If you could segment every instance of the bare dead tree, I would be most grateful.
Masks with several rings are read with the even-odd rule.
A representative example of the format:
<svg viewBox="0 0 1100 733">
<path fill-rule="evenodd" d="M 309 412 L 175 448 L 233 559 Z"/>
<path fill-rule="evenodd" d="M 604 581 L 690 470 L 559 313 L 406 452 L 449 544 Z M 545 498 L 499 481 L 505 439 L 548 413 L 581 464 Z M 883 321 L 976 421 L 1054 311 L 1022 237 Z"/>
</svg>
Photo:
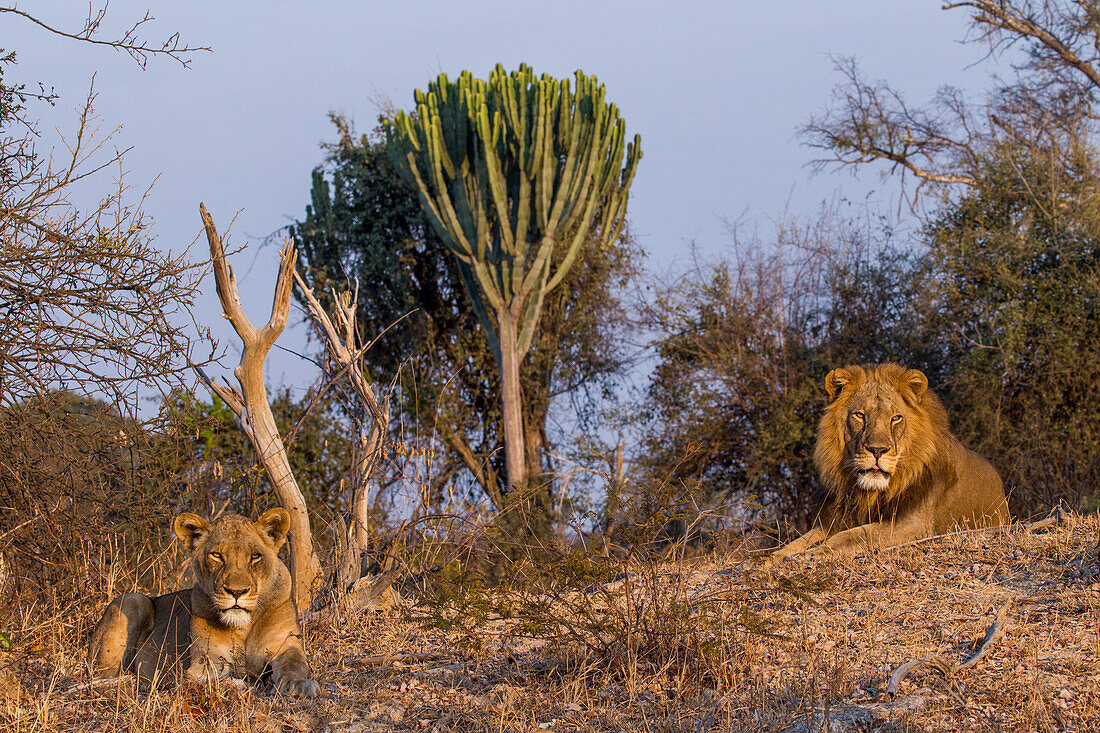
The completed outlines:
<svg viewBox="0 0 1100 733">
<path fill-rule="evenodd" d="M 358 305 L 358 283 L 354 291 L 332 292 L 334 323 L 296 269 L 293 273 L 309 316 L 323 340 L 328 361 L 326 377 L 330 385 L 346 379 L 365 414 L 355 418 L 356 433 L 351 486 L 350 516 L 345 520 L 338 516 L 336 529 L 337 547 L 333 586 L 341 592 L 360 578 L 362 556 L 368 544 L 368 498 L 377 465 L 382 456 L 389 425 L 389 411 L 388 398 L 380 403 L 376 389 L 371 383 L 362 363 L 362 355 L 370 345 L 362 345 L 356 327 L 356 312 Z"/>
<path fill-rule="evenodd" d="M 834 61 L 844 80 L 834 91 L 832 106 L 810 119 L 800 132 L 809 146 L 826 152 L 814 165 L 818 168 L 831 166 L 852 167 L 878 162 L 887 164 L 891 172 L 914 176 L 918 182 L 914 198 L 926 183 L 976 185 L 982 154 L 1004 141 L 1054 153 L 1074 150 L 1075 142 L 1092 136 L 1100 85 L 1100 3 L 1090 0 L 972 0 L 945 4 L 944 9 L 969 9 L 972 33 L 967 41 L 986 45 L 991 56 L 1021 50 L 1024 60 L 1014 64 L 1017 78 L 996 88 L 982 104 L 969 103 L 959 89 L 944 85 L 927 105 L 911 107 L 899 92 L 885 82 L 865 80 L 852 58 Z"/>
<path fill-rule="evenodd" d="M 234 371 L 240 390 L 228 384 L 219 384 L 210 379 L 201 368 L 196 370 L 209 389 L 220 397 L 237 415 L 241 426 L 252 444 L 283 507 L 291 516 L 290 545 L 290 568 L 294 585 L 293 595 L 298 609 L 306 610 L 320 589 L 323 579 L 320 561 L 314 547 L 305 500 L 292 472 L 286 449 L 272 413 L 263 376 L 263 363 L 270 349 L 285 327 L 288 315 L 296 253 L 289 241 L 280 253 L 280 265 L 271 313 L 267 324 L 258 330 L 244 313 L 232 268 L 228 265 L 222 241 L 205 206 L 200 203 L 200 210 L 210 249 L 218 294 L 224 313 L 243 343 L 242 359 Z"/>
</svg>

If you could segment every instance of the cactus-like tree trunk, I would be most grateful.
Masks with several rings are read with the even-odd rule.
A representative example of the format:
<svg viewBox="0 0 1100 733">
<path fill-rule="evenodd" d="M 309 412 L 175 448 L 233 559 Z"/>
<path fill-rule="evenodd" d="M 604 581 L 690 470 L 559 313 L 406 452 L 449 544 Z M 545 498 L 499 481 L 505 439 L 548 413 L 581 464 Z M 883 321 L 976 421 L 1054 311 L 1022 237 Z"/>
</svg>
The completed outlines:
<svg viewBox="0 0 1100 733">
<path fill-rule="evenodd" d="M 518 323 L 507 317 L 500 320 L 500 361 L 502 397 L 502 416 L 507 480 L 510 486 L 522 486 L 526 484 L 527 472 L 524 429 L 522 415 L 522 396 L 520 380 L 520 363 L 522 358 L 517 339 Z"/>
<path fill-rule="evenodd" d="M 503 425 L 508 483 L 512 487 L 524 486 L 528 475 L 525 454 L 519 365 L 530 347 L 545 296 L 562 281 L 587 241 L 602 247 L 619 236 L 624 220 L 628 193 L 641 153 L 638 136 L 627 145 L 624 124 L 615 105 L 605 102 L 605 87 L 579 71 L 575 73 L 575 93 L 569 81 L 537 76 L 525 64 L 510 74 L 497 64 L 486 83 L 465 72 L 453 83 L 443 74 L 425 92 L 416 91 L 416 115 L 399 113 L 387 129 L 398 170 L 417 190 L 428 219 L 457 260 L 462 279 L 501 372 Z"/>
</svg>

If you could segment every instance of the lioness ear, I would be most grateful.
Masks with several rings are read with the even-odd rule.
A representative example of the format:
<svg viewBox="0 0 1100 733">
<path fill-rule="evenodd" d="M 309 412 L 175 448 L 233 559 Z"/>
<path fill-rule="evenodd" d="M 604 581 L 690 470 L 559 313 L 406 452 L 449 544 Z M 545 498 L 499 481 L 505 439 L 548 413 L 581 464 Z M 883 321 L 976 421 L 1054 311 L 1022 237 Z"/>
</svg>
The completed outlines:
<svg viewBox="0 0 1100 733">
<path fill-rule="evenodd" d="M 276 550 L 280 548 L 285 541 L 290 527 L 290 518 L 288 512 L 281 508 L 274 508 L 267 511 L 257 520 L 256 524 L 260 531 L 270 537 Z"/>
<path fill-rule="evenodd" d="M 173 531 L 175 535 L 184 545 L 189 552 L 193 551 L 195 547 L 205 539 L 209 533 L 209 524 L 201 517 L 192 513 L 182 513 L 175 518 L 173 524 Z"/>
<path fill-rule="evenodd" d="M 829 372 L 826 376 L 825 381 L 825 385 L 830 401 L 835 400 L 837 396 L 844 386 L 850 383 L 854 376 L 846 369 L 840 367 Z"/>
<path fill-rule="evenodd" d="M 920 370 L 914 369 L 909 369 L 904 376 L 904 383 L 914 396 L 919 404 L 928 387 L 928 381 L 926 376 Z"/>
</svg>

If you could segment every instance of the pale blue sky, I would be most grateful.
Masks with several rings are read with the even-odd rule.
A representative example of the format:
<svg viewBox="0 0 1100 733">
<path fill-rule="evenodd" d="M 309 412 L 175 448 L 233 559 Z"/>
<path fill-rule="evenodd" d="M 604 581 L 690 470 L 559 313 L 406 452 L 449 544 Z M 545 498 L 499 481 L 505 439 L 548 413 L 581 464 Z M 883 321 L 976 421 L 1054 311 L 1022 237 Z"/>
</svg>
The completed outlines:
<svg viewBox="0 0 1100 733">
<path fill-rule="evenodd" d="M 566 77 L 579 67 L 607 84 L 608 98 L 620 106 L 629 134 L 640 133 L 644 155 L 631 194 L 629 218 L 654 267 L 665 270 L 685 255 L 692 240 L 711 253 L 726 245 L 721 218 L 766 221 L 784 212 L 809 215 L 836 193 L 897 210 L 897 183 L 868 172 L 857 179 L 844 172 L 811 177 L 807 164 L 814 155 L 795 136 L 796 128 L 827 103 L 837 79 L 828 55 L 855 55 L 870 77 L 890 80 L 914 102 L 925 101 L 943 82 L 981 91 L 990 67 L 966 68 L 983 57 L 982 48 L 960 44 L 968 28 L 964 12 L 942 12 L 940 0 L 735 0 L 704 2 L 560 0 L 553 2 L 344 2 L 255 0 L 111 1 L 107 26 L 117 28 L 151 10 L 157 20 L 146 34 L 155 39 L 177 30 L 189 44 L 213 46 L 213 53 L 195 54 L 189 71 L 166 59 L 152 59 L 144 72 L 123 54 L 55 38 L 16 17 L 4 17 L 5 45 L 17 49 L 19 62 L 7 79 L 50 82 L 63 97 L 55 110 L 42 113 L 47 126 L 70 130 L 92 73 L 96 71 L 97 111 L 106 127 L 122 126 L 115 144 L 135 147 L 127 158 L 131 184 L 140 189 L 158 179 L 145 208 L 156 220 L 157 243 L 166 248 L 185 248 L 199 233 L 198 201 L 204 201 L 222 228 L 240 210 L 230 242 L 251 247 L 235 260 L 246 308 L 254 321 L 267 320 L 276 249 L 256 250 L 254 241 L 304 214 L 312 168 L 322 161 L 319 143 L 334 136 L 326 114 L 337 109 L 354 118 L 361 132 L 373 127 L 376 110 L 370 98 L 385 94 L 400 106 L 411 106 L 413 91 L 443 71 L 453 75 L 465 68 L 482 77 L 499 61 L 510 69 L 525 61 L 537 71 Z M 21 5 L 62 28 L 77 29 L 85 11 L 84 3 L 45 2 Z M 287 355 L 275 355 L 268 369 L 268 383 L 309 384 L 316 372 Z M 220 322 L 211 276 L 199 318 Z M 301 348 L 302 326 L 285 337 L 288 347 Z M 218 336 L 235 347 L 231 330 L 219 323 Z"/>
</svg>

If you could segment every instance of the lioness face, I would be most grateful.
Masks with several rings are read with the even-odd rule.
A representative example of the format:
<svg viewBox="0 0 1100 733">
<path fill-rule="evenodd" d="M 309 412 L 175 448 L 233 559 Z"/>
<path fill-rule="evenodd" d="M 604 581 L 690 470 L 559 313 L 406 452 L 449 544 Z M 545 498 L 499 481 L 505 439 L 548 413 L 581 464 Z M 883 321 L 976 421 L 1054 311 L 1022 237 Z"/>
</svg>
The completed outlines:
<svg viewBox="0 0 1100 733">
<path fill-rule="evenodd" d="M 857 488 L 869 492 L 886 492 L 900 460 L 904 459 L 910 436 L 911 409 L 905 403 L 905 396 L 919 400 L 926 384 L 923 374 L 912 370 L 914 384 L 897 385 L 876 380 L 868 380 L 859 385 L 846 406 L 847 412 L 844 424 L 846 456 L 855 475 Z"/>
<path fill-rule="evenodd" d="M 176 534 L 191 551 L 197 586 L 206 593 L 217 610 L 219 620 L 227 627 L 245 627 L 250 626 L 259 598 L 272 598 L 271 586 L 278 581 L 281 562 L 276 552 L 286 539 L 290 516 L 282 509 L 271 509 L 254 522 L 236 515 L 225 516 L 210 524 L 195 514 L 185 513 L 177 517 L 173 527 Z"/>
</svg>

